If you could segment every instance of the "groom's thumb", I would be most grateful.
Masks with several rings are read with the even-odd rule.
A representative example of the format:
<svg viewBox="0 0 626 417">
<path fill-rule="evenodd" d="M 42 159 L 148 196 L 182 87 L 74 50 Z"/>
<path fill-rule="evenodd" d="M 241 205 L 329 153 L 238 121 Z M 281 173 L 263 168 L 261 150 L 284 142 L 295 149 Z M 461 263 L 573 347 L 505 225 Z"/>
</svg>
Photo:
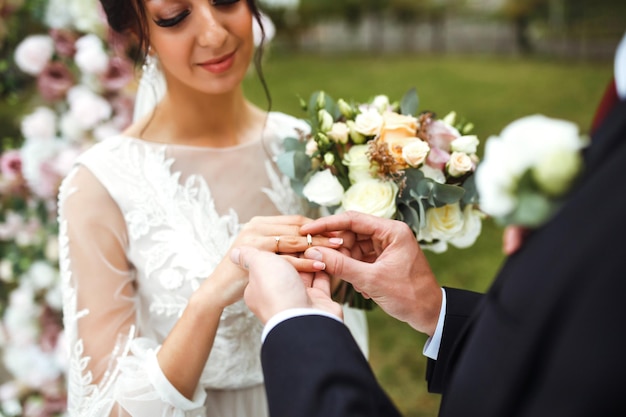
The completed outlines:
<svg viewBox="0 0 626 417">
<path fill-rule="evenodd" d="M 340 278 L 351 283 L 358 285 L 357 281 L 368 275 L 367 266 L 372 264 L 364 263 L 354 259 L 336 250 L 323 247 L 314 247 L 306 250 L 304 254 L 305 258 L 320 261 L 326 265 L 325 272 L 329 274 Z"/>
</svg>

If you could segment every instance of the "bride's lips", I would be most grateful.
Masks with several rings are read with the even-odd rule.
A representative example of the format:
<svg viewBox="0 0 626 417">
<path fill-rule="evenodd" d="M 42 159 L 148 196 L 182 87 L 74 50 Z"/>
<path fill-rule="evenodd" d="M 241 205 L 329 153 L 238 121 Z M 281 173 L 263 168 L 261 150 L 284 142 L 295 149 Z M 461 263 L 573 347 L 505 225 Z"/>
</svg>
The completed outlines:
<svg viewBox="0 0 626 417">
<path fill-rule="evenodd" d="M 215 59 L 209 60 L 198 64 L 199 66 L 208 71 L 215 74 L 223 73 L 232 67 L 235 59 L 235 55 L 236 51 L 233 52 Z"/>
</svg>

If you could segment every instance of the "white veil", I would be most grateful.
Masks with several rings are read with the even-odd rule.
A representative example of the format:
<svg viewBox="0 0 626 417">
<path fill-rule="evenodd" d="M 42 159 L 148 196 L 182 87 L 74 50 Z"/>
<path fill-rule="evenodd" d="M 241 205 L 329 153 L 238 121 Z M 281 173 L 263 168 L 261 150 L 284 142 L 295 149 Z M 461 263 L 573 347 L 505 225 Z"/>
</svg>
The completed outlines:
<svg viewBox="0 0 626 417">
<path fill-rule="evenodd" d="M 150 59 L 156 61 L 146 66 L 151 67 L 148 71 L 143 71 L 138 87 L 135 99 L 133 118 L 133 122 L 135 122 L 151 112 L 164 96 L 167 88 L 165 79 L 156 56 L 151 56 Z M 261 12 L 261 18 L 265 34 L 265 48 L 274 36 L 276 31 L 275 26 L 269 17 Z M 261 30 L 256 19 L 252 19 L 253 27 L 254 44 L 257 48 L 261 42 Z"/>
</svg>

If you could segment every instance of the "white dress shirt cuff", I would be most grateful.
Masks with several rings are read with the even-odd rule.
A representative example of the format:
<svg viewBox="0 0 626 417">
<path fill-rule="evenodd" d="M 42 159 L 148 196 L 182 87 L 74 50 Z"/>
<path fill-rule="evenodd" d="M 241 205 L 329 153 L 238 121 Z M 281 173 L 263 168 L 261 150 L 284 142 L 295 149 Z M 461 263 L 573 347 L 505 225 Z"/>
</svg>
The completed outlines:
<svg viewBox="0 0 626 417">
<path fill-rule="evenodd" d="M 442 303 L 438 320 L 436 328 L 434 333 L 426 342 L 423 350 L 423 354 L 429 358 L 435 360 L 437 360 L 441 342 L 445 318 L 446 310 L 446 292 L 442 287 Z"/>
<path fill-rule="evenodd" d="M 294 308 L 285 310 L 271 317 L 265 325 L 262 334 L 262 342 L 264 342 L 267 336 L 272 329 L 276 326 L 282 322 L 295 317 L 310 315 L 319 315 L 328 317 L 336 320 L 342 322 L 340 318 L 334 315 L 323 310 L 316 309 L 312 308 Z"/>
</svg>

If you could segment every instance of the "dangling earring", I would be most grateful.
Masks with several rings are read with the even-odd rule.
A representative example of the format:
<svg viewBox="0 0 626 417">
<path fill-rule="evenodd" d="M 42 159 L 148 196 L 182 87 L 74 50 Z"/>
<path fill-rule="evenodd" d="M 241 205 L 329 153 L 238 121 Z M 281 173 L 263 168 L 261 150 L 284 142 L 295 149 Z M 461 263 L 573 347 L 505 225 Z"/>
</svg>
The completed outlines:
<svg viewBox="0 0 626 417">
<path fill-rule="evenodd" d="M 157 60 L 150 52 L 150 47 L 147 52 L 144 63 L 142 67 L 143 77 L 147 82 L 152 83 L 156 82 L 157 70 Z"/>
</svg>

